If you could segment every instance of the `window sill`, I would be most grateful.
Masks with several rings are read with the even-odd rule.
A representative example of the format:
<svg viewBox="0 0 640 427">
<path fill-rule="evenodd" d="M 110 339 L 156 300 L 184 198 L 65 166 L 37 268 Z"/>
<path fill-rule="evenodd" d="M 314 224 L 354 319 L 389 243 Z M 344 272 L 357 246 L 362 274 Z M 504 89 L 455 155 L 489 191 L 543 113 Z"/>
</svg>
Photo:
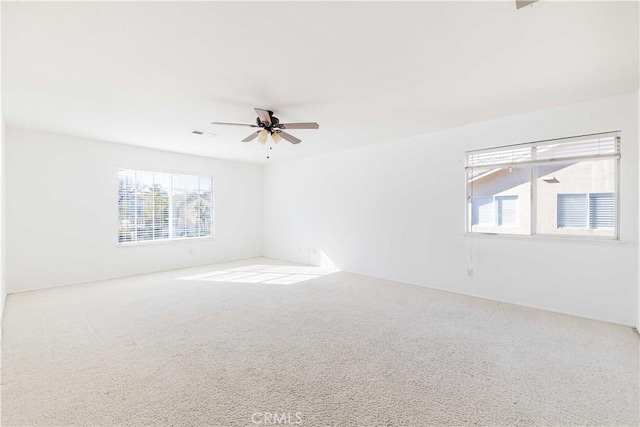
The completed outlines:
<svg viewBox="0 0 640 427">
<path fill-rule="evenodd" d="M 473 239 L 477 238 L 482 239 L 513 240 L 517 240 L 533 242 L 548 242 L 570 244 L 580 244 L 578 243 L 593 245 L 613 245 L 615 246 L 628 244 L 629 242 L 612 237 L 571 236 L 557 236 L 546 234 L 536 234 L 532 235 L 514 234 L 480 233 L 463 233 L 463 236 L 468 239 Z"/>
<path fill-rule="evenodd" d="M 531 235 L 509 234 L 487 233 L 475 233 L 465 232 L 463 235 L 468 238 L 475 238 L 475 237 L 491 239 L 509 239 L 518 240 L 541 241 L 572 243 L 614 244 L 615 245 L 626 244 L 626 242 L 614 237 L 582 236 L 571 236 L 539 234 Z"/>
<path fill-rule="evenodd" d="M 116 248 L 133 247 L 152 245 L 159 245 L 171 243 L 186 242 L 204 241 L 209 240 L 214 240 L 215 236 L 214 235 L 210 236 L 195 237 L 185 238 L 170 239 L 156 240 L 145 241 L 127 242 L 119 242 L 116 244 Z"/>
</svg>

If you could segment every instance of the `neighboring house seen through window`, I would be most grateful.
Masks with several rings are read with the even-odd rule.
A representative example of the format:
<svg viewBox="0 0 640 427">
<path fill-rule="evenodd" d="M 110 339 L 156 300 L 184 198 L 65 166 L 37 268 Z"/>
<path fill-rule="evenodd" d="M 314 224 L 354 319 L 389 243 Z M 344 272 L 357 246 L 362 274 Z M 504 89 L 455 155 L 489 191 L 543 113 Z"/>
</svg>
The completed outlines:
<svg viewBox="0 0 640 427">
<path fill-rule="evenodd" d="M 169 240 L 203 237 L 211 237 L 213 232 L 213 183 L 211 177 L 122 169 L 119 173 L 119 221 L 118 242 L 123 243 L 131 242 Z"/>
<path fill-rule="evenodd" d="M 473 233 L 510 234 L 531 235 L 572 235 L 617 238 L 617 208 L 618 200 L 617 185 L 620 144 L 618 132 L 524 144 L 470 152 L 466 153 L 467 197 L 467 231 Z"/>
</svg>

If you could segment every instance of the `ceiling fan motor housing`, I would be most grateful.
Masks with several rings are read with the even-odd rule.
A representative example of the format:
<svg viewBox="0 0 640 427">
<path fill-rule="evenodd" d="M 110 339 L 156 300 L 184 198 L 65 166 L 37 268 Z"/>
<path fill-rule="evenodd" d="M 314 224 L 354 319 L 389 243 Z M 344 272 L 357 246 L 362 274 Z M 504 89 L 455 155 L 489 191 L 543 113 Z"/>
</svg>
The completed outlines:
<svg viewBox="0 0 640 427">
<path fill-rule="evenodd" d="M 256 118 L 256 122 L 258 126 L 265 129 L 271 133 L 275 132 L 276 129 L 280 127 L 279 124 L 279 120 L 277 117 L 273 116 L 273 112 L 272 111 L 268 111 L 270 117 L 271 123 L 271 124 L 266 123 L 262 121 L 261 121 L 259 117 Z"/>
</svg>

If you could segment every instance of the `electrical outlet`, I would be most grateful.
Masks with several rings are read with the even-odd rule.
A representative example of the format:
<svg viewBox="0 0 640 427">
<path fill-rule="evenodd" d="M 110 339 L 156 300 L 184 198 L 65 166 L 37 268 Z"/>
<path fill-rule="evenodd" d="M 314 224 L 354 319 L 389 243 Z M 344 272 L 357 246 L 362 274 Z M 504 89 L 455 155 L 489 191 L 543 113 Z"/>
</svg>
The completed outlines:
<svg viewBox="0 0 640 427">
<path fill-rule="evenodd" d="M 468 268 L 467 270 L 467 274 L 469 277 L 473 277 L 474 271 L 473 273 L 473 268 Z"/>
</svg>

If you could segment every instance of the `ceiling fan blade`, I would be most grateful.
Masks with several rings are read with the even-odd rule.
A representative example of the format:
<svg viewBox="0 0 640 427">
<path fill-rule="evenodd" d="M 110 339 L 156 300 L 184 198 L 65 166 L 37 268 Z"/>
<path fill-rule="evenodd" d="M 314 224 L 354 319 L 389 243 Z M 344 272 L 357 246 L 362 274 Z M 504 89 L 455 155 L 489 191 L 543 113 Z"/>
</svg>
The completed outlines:
<svg viewBox="0 0 640 427">
<path fill-rule="evenodd" d="M 244 142 L 248 142 L 253 140 L 258 137 L 258 135 L 260 131 L 256 131 L 248 136 L 241 141 Z"/>
<path fill-rule="evenodd" d="M 211 124 L 216 125 L 224 125 L 235 126 L 254 127 L 259 127 L 259 126 L 252 124 L 243 124 L 237 123 L 219 122 L 211 122 Z"/>
<path fill-rule="evenodd" d="M 288 141 L 293 144 L 297 144 L 301 142 L 301 140 L 283 131 L 278 131 L 277 133 L 284 139 Z"/>
<path fill-rule="evenodd" d="M 319 128 L 319 124 L 315 122 L 306 122 L 302 123 L 282 123 L 278 126 L 283 129 L 317 129 Z"/>
<path fill-rule="evenodd" d="M 527 6 L 534 3 L 539 0 L 516 0 L 516 8 L 519 9 L 523 7 Z"/>
<path fill-rule="evenodd" d="M 194 130 L 191 132 L 192 134 L 201 135 L 216 136 L 217 134 L 209 132 L 196 130 Z"/>
<path fill-rule="evenodd" d="M 269 125 L 271 124 L 271 112 L 269 111 L 257 108 L 254 108 L 255 111 L 260 121 Z"/>
</svg>

